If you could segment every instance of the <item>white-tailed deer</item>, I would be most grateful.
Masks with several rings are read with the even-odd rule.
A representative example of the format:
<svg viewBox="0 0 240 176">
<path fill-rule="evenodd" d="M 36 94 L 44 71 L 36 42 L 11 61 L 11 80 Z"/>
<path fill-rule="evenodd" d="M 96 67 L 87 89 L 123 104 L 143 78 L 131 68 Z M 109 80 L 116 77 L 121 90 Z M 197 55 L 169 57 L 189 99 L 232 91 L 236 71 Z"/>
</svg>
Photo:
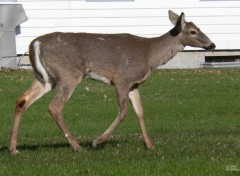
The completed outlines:
<svg viewBox="0 0 240 176">
<path fill-rule="evenodd" d="M 63 33 L 57 32 L 41 36 L 32 41 L 29 48 L 29 54 L 32 66 L 35 72 L 36 78 L 31 88 L 26 91 L 23 95 L 19 97 L 16 103 L 15 116 L 10 140 L 9 149 L 12 154 L 16 154 L 17 139 L 21 116 L 32 103 L 57 86 L 58 90 L 53 100 L 49 106 L 49 110 L 52 116 L 76 153 L 82 150 L 80 146 L 67 127 L 63 119 L 62 113 L 65 103 L 67 102 L 78 83 L 84 78 L 90 78 L 98 80 L 114 85 L 116 89 L 119 108 L 119 113 L 117 117 L 107 130 L 93 141 L 93 146 L 96 147 L 106 141 L 113 132 L 124 119 L 127 113 L 128 101 L 130 99 L 139 120 L 144 143 L 147 148 L 153 148 L 153 145 L 147 133 L 144 122 L 144 113 L 139 93 L 138 86 L 146 80 L 154 69 L 160 65 L 164 64 L 172 58 L 186 46 L 198 47 L 210 50 L 215 49 L 215 44 L 195 25 L 191 22 L 186 22 L 183 12 L 180 16 L 169 10 L 169 18 L 174 26 L 170 31 L 160 37 L 152 38 L 145 38 L 127 34 L 99 34 L 77 33 Z"/>
</svg>

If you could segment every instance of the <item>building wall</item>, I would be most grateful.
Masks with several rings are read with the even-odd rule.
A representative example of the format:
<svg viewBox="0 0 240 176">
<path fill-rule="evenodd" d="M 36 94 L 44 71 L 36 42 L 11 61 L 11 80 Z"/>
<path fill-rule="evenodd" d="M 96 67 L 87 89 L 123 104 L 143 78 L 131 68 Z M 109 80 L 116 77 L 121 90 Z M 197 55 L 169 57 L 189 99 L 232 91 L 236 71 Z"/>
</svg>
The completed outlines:
<svg viewBox="0 0 240 176">
<path fill-rule="evenodd" d="M 18 54 L 25 53 L 28 49 L 28 45 L 30 41 L 40 35 L 56 31 L 71 32 L 113 33 L 130 33 L 141 36 L 150 37 L 158 36 L 163 34 L 173 27 L 168 18 L 168 10 L 171 9 L 178 13 L 185 12 L 187 22 L 188 21 L 192 21 L 200 27 L 217 45 L 217 49 L 226 50 L 240 48 L 240 0 L 231 1 L 215 0 L 143 0 L 100 0 L 100 2 L 95 2 L 99 0 L 80 0 L 76 1 L 72 0 L 58 0 L 18 0 L 19 3 L 22 3 L 29 20 L 21 25 L 21 34 L 17 36 L 17 50 Z"/>
</svg>

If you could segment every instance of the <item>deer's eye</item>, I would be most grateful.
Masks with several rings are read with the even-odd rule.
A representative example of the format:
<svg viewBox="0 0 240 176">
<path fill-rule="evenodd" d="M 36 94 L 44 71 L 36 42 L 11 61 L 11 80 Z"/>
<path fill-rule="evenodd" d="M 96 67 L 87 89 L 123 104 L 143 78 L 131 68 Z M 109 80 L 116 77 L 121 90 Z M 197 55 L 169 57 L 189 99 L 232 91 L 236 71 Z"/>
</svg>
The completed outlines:
<svg viewBox="0 0 240 176">
<path fill-rule="evenodd" d="M 197 32 L 193 30 L 189 32 L 192 34 L 190 35 L 196 35 L 197 33 Z"/>
</svg>

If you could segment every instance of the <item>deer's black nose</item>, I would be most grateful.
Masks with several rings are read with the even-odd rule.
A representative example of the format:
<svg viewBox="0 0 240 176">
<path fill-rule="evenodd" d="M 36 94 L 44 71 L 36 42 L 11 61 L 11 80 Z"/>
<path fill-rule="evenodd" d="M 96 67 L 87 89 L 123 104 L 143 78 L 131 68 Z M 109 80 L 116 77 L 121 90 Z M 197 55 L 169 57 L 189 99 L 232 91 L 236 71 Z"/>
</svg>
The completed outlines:
<svg viewBox="0 0 240 176">
<path fill-rule="evenodd" d="M 213 43 L 206 49 L 210 50 L 214 50 L 216 47 L 217 46 Z"/>
</svg>

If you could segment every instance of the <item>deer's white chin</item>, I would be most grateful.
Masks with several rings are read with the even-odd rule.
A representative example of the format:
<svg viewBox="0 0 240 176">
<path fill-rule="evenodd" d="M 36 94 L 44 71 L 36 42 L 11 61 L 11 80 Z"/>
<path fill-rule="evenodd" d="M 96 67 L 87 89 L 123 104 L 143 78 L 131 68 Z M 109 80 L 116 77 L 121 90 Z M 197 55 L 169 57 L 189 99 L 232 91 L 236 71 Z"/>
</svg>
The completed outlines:
<svg viewBox="0 0 240 176">
<path fill-rule="evenodd" d="M 178 50 L 178 51 L 182 51 L 185 47 L 184 45 L 179 45 Z"/>
</svg>

